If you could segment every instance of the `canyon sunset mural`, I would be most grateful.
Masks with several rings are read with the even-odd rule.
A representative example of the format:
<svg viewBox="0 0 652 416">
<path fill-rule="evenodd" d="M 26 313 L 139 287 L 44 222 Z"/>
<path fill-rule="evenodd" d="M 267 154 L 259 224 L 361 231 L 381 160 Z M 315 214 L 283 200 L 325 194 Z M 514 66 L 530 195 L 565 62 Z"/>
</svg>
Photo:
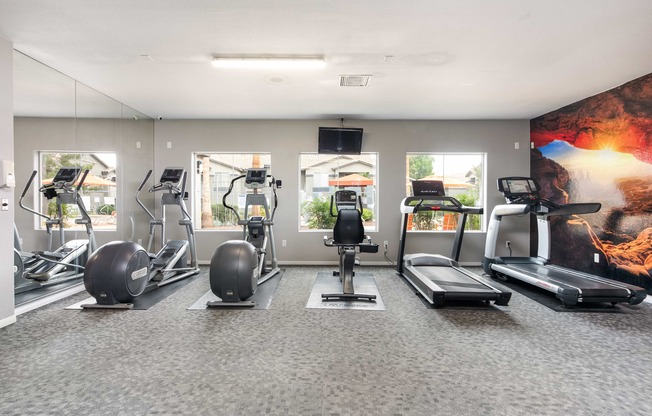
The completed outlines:
<svg viewBox="0 0 652 416">
<path fill-rule="evenodd" d="M 552 243 L 551 263 L 596 274 L 643 287 L 652 295 L 652 73 L 618 87 L 530 120 L 530 133 L 533 146 L 531 153 L 531 176 L 541 183 L 544 198 L 560 204 L 576 202 L 600 202 L 603 208 L 597 213 L 579 217 L 557 218 L 551 223 Z M 594 253 L 599 254 L 599 263 L 594 261 Z M 537 242 L 534 234 L 533 248 Z"/>
</svg>

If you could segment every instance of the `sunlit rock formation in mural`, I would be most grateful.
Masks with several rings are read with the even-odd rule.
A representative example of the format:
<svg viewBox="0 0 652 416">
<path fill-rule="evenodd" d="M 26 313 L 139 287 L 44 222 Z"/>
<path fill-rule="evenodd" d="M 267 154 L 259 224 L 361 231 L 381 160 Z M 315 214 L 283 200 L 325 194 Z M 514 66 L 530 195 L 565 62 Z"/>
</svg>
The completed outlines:
<svg viewBox="0 0 652 416">
<path fill-rule="evenodd" d="M 598 274 L 644 287 L 652 294 L 652 73 L 621 86 L 531 120 L 531 138 L 535 147 L 531 153 L 532 168 L 531 176 L 542 183 L 544 197 L 558 203 L 577 202 L 600 202 L 603 208 L 599 213 L 559 220 L 551 223 L 553 244 L 551 258 L 556 264 Z M 593 263 L 591 252 L 600 254 L 601 263 Z"/>
<path fill-rule="evenodd" d="M 579 216 L 570 216 L 566 217 L 552 217 L 550 226 L 552 243 L 550 259 L 553 264 L 563 265 L 573 264 L 573 268 L 607 277 L 609 269 L 608 258 L 603 248 L 602 243 L 587 221 Z M 569 172 L 557 162 L 542 156 L 541 151 L 533 149 L 531 155 L 531 175 L 536 178 L 541 188 L 541 197 L 557 204 L 569 204 L 569 194 L 566 190 L 571 188 L 571 180 Z M 599 253 L 600 262 L 596 264 L 593 260 L 595 253 Z"/>
<path fill-rule="evenodd" d="M 555 140 L 563 140 L 578 148 L 599 150 L 607 149 L 631 154 L 642 161 L 652 164 L 652 76 L 647 75 L 613 89 L 578 102 L 531 120 L 531 139 L 537 147 L 541 147 Z"/>
</svg>

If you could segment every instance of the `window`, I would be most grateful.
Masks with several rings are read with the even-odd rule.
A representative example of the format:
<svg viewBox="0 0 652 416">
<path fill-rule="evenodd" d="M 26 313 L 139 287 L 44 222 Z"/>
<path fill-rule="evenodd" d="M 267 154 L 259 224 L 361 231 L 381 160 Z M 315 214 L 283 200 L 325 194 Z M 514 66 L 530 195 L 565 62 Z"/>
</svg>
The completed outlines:
<svg viewBox="0 0 652 416">
<path fill-rule="evenodd" d="M 93 152 L 75 153 L 53 152 L 39 152 L 39 164 L 40 184 L 51 182 L 60 167 L 80 167 L 82 171 L 89 170 L 79 194 L 84 205 L 92 221 L 93 230 L 108 230 L 115 231 L 117 226 L 116 207 L 117 184 L 116 179 L 116 154 L 111 152 Z M 65 204 L 63 210 L 64 228 L 72 230 L 83 230 L 84 226 L 75 224 L 75 219 L 81 217 L 77 205 Z M 40 203 L 40 212 L 51 217 L 57 212 L 55 199 L 48 199 L 41 194 Z M 40 223 L 40 229 L 46 228 L 43 219 Z"/>
<path fill-rule="evenodd" d="M 377 197 L 377 153 L 363 153 L 359 155 L 340 155 L 309 153 L 301 153 L 300 158 L 300 210 L 299 227 L 300 231 L 319 230 L 332 230 L 336 219 L 329 214 L 331 196 L 337 190 L 347 189 L 356 191 L 362 198 L 363 210 L 362 215 L 366 231 L 377 231 L 377 209 L 376 205 Z"/>
<path fill-rule="evenodd" d="M 485 207 L 484 191 L 485 153 L 444 154 L 408 153 L 406 159 L 408 169 L 406 181 L 406 196 L 412 195 L 412 180 L 442 180 L 444 184 L 444 189 L 447 196 L 451 196 L 459 200 L 464 205 L 476 207 Z M 457 214 L 440 211 L 420 212 L 412 216 L 408 225 L 409 229 L 416 231 L 455 231 L 457 224 Z M 470 231 L 484 231 L 483 215 L 468 215 L 465 230 Z"/>
<path fill-rule="evenodd" d="M 237 219 L 233 212 L 223 206 L 223 197 L 228 192 L 231 180 L 247 172 L 248 167 L 268 167 L 268 174 L 271 174 L 271 155 L 267 153 L 203 153 L 197 152 L 192 156 L 196 166 L 195 179 L 195 197 L 192 201 L 202 201 L 194 204 L 194 220 L 196 229 L 207 230 L 242 230 L 241 226 L 237 224 Z M 227 200 L 227 204 L 239 210 L 239 215 L 244 218 L 244 196 L 246 192 L 243 180 L 236 182 L 233 190 Z M 261 192 L 269 192 L 269 187 L 264 187 Z M 272 201 L 269 194 L 268 203 Z"/>
</svg>

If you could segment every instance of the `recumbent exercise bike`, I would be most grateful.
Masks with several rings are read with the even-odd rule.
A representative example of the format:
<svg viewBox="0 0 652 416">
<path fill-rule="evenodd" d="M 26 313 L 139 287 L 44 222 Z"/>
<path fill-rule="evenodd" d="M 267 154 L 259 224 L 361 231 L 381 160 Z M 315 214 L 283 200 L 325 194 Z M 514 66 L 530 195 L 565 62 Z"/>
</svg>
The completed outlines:
<svg viewBox="0 0 652 416">
<path fill-rule="evenodd" d="M 333 237 L 324 236 L 324 245 L 328 247 L 337 247 L 339 256 L 339 271 L 334 271 L 332 275 L 339 275 L 342 286 L 342 293 L 321 294 L 323 300 L 337 299 L 344 300 L 362 300 L 375 301 L 377 295 L 355 293 L 353 282 L 354 272 L 354 267 L 356 263 L 356 252 L 373 253 L 378 253 L 378 244 L 373 244 L 370 238 L 366 236 L 362 219 L 362 199 L 354 190 L 339 190 L 331 197 L 330 208 L 330 216 L 337 217 L 333 232 Z M 333 213 L 333 201 L 337 209 L 337 214 Z"/>
</svg>

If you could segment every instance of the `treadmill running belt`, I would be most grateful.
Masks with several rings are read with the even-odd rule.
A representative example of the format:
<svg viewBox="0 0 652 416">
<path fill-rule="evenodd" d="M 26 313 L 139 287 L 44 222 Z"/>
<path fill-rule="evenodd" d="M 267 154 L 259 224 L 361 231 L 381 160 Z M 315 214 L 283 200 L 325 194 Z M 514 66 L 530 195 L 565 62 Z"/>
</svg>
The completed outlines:
<svg viewBox="0 0 652 416">
<path fill-rule="evenodd" d="M 473 289 L 484 289 L 484 287 L 477 283 L 463 283 L 447 281 L 437 280 L 431 279 L 439 286 L 447 290 L 456 288 Z"/>
<path fill-rule="evenodd" d="M 509 264 L 509 267 L 519 271 L 525 274 L 529 274 L 543 281 L 548 281 L 552 284 L 571 287 L 580 289 L 583 298 L 600 297 L 619 297 L 626 298 L 630 295 L 628 291 L 615 285 L 611 285 L 595 281 L 585 277 L 581 277 L 582 273 L 574 272 L 564 272 L 552 267 L 543 266 L 535 264 Z"/>
<path fill-rule="evenodd" d="M 449 291 L 463 290 L 469 292 L 481 292 L 494 293 L 494 291 L 460 271 L 454 268 L 449 267 L 431 266 L 420 266 L 416 267 L 410 267 L 410 270 L 415 274 L 419 274 L 422 276 L 427 278 L 443 289 Z"/>
</svg>

